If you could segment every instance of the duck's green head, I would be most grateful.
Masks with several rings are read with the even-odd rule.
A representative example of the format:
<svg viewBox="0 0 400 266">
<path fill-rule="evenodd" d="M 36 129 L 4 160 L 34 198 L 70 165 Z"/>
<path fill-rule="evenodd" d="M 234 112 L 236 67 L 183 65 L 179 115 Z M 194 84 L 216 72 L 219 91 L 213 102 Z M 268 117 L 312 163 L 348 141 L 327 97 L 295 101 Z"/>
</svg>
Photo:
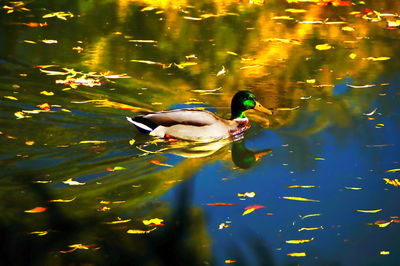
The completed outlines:
<svg viewBox="0 0 400 266">
<path fill-rule="evenodd" d="M 246 118 L 245 113 L 244 113 L 246 110 L 253 109 L 257 110 L 270 115 L 273 113 L 268 109 L 264 107 L 258 102 L 257 101 L 255 96 L 252 92 L 248 91 L 240 91 L 236 93 L 232 99 L 231 106 L 231 119 Z"/>
</svg>

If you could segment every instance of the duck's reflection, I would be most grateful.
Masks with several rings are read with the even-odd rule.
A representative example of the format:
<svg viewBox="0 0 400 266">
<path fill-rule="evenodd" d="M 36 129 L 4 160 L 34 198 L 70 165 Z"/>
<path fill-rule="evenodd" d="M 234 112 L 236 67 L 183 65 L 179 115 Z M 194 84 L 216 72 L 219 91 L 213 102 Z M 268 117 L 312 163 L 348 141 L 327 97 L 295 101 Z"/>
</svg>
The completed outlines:
<svg viewBox="0 0 400 266">
<path fill-rule="evenodd" d="M 236 167 L 243 169 L 247 169 L 253 166 L 264 156 L 271 153 L 273 149 L 265 149 L 255 150 L 249 149 L 245 146 L 246 141 L 243 136 L 233 139 L 225 139 L 209 143 L 205 143 L 182 141 L 172 141 L 164 142 L 161 148 L 157 150 L 157 152 L 173 154 L 182 157 L 191 159 L 196 158 L 204 158 L 217 157 L 220 159 L 229 153 L 231 153 L 231 158 Z M 152 144 L 155 142 L 150 142 L 148 144 Z"/>
</svg>

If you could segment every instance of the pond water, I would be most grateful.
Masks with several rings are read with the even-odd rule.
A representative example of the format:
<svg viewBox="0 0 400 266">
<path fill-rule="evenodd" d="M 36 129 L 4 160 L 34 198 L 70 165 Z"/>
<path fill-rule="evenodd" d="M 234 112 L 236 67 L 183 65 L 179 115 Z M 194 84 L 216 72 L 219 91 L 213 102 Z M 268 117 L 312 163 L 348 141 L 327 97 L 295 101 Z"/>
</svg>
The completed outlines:
<svg viewBox="0 0 400 266">
<path fill-rule="evenodd" d="M 3 1 L 0 11 L 0 205 L 1 259 L 4 265 L 159 265 L 168 263 L 172 265 L 397 265 L 400 259 L 400 210 L 398 206 L 399 193 L 400 61 L 398 1 L 343 1 L 339 0 L 279 1 L 184 1 L 109 0 L 93 1 Z M 251 90 L 263 105 L 273 110 L 273 115 L 269 116 L 253 111 L 247 113 L 252 125 L 241 140 L 202 144 L 185 143 L 151 138 L 139 132 L 124 118 L 147 112 L 186 107 L 205 108 L 225 118 L 229 117 L 231 97 L 238 90 Z"/>
</svg>

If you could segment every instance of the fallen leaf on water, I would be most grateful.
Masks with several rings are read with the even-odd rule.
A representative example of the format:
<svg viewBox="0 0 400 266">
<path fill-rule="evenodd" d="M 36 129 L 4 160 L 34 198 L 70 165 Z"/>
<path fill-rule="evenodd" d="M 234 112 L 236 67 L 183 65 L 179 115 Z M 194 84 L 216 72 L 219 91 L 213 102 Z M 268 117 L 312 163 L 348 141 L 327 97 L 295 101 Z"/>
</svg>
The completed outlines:
<svg viewBox="0 0 400 266">
<path fill-rule="evenodd" d="M 364 58 L 362 59 L 373 61 L 383 61 L 391 59 L 390 57 L 366 57 L 368 58 Z"/>
<path fill-rule="evenodd" d="M 261 205 L 250 205 L 252 206 L 248 206 L 244 209 L 246 210 L 242 213 L 242 217 L 244 215 L 246 215 L 253 212 L 254 211 L 261 208 L 265 208 L 265 206 Z"/>
<path fill-rule="evenodd" d="M 157 160 L 150 160 L 150 163 L 161 166 L 172 167 L 174 167 L 174 165 L 166 164 L 161 162 Z"/>
<path fill-rule="evenodd" d="M 116 166 L 112 168 L 107 168 L 106 171 L 111 171 L 111 172 L 115 171 L 126 170 L 126 168 L 121 166 Z"/>
<path fill-rule="evenodd" d="M 390 253 L 390 251 L 380 251 L 380 255 L 389 255 Z"/>
<path fill-rule="evenodd" d="M 347 87 L 356 88 L 368 88 L 376 86 L 375 84 L 358 85 L 354 85 L 346 84 Z"/>
<path fill-rule="evenodd" d="M 298 252 L 296 253 L 289 253 L 286 255 L 293 257 L 305 257 L 307 254 L 304 252 Z"/>
<path fill-rule="evenodd" d="M 325 158 L 320 157 L 318 158 L 314 158 L 314 160 L 325 160 Z"/>
<path fill-rule="evenodd" d="M 356 210 L 356 212 L 367 213 L 376 213 L 382 211 L 382 209 L 376 209 L 374 210 Z"/>
<path fill-rule="evenodd" d="M 127 233 L 130 234 L 147 234 L 157 229 L 155 226 L 155 228 L 148 230 L 131 229 L 127 230 Z"/>
<path fill-rule="evenodd" d="M 63 251 L 59 251 L 59 253 L 70 253 L 75 251 L 79 249 L 81 249 L 88 250 L 91 245 L 75 244 L 67 246 L 71 248 L 70 250 Z"/>
<path fill-rule="evenodd" d="M 311 217 L 319 216 L 322 214 L 308 214 L 310 215 L 300 216 L 301 219 L 303 219 Z"/>
<path fill-rule="evenodd" d="M 41 213 L 46 211 L 48 209 L 44 207 L 36 207 L 34 208 L 29 210 L 25 210 L 24 212 L 29 213 Z"/>
<path fill-rule="evenodd" d="M 384 228 L 385 227 L 386 227 L 392 223 L 392 221 L 386 222 L 388 221 L 377 221 L 372 224 L 379 226 L 378 227 Z"/>
<path fill-rule="evenodd" d="M 55 12 L 43 15 L 42 18 L 49 18 L 54 17 L 58 18 L 62 20 L 67 20 L 67 18 L 71 18 L 75 16 L 70 12 L 66 12 L 60 11 L 59 12 Z"/>
<path fill-rule="evenodd" d="M 63 202 L 61 203 L 71 202 L 75 200 L 77 198 L 75 197 L 71 199 L 65 199 L 67 200 L 61 199 L 57 199 L 51 200 L 48 202 Z"/>
<path fill-rule="evenodd" d="M 63 183 L 69 185 L 83 185 L 87 183 L 81 182 L 76 181 L 71 178 L 67 180 L 62 182 Z"/>
<path fill-rule="evenodd" d="M 208 206 L 229 206 L 236 205 L 238 204 L 230 203 L 207 203 Z"/>
<path fill-rule="evenodd" d="M 320 202 L 319 200 L 315 200 L 301 197 L 281 197 L 284 199 L 299 201 L 309 201 L 316 202 Z"/>
<path fill-rule="evenodd" d="M 33 141 L 25 141 L 25 143 L 26 145 L 31 146 L 32 145 L 36 143 Z"/>
<path fill-rule="evenodd" d="M 293 13 L 304 13 L 307 11 L 304 9 L 298 9 L 288 8 L 290 9 L 285 9 L 286 12 Z"/>
<path fill-rule="evenodd" d="M 301 244 L 313 241 L 315 239 L 313 238 L 309 239 L 297 240 L 289 240 L 285 241 L 286 243 L 291 244 Z"/>
<path fill-rule="evenodd" d="M 144 225 L 151 226 L 161 226 L 165 224 L 163 224 L 164 220 L 159 218 L 151 218 L 153 219 L 145 220 L 142 221 Z"/>
<path fill-rule="evenodd" d="M 375 109 L 368 113 L 363 113 L 363 115 L 370 116 L 374 115 L 376 113 L 377 109 L 376 107 Z"/>
<path fill-rule="evenodd" d="M 236 263 L 237 261 L 236 260 L 228 259 L 224 261 L 224 262 L 228 264 L 231 263 Z"/>
<path fill-rule="evenodd" d="M 14 101 L 18 100 L 16 97 L 12 96 L 3 96 L 4 98 L 12 100 L 16 100 Z"/>
<path fill-rule="evenodd" d="M 387 173 L 390 172 L 395 172 L 400 171 L 400 168 L 396 168 L 398 169 L 392 169 L 384 171 Z"/>
<path fill-rule="evenodd" d="M 313 185 L 290 185 L 292 186 L 287 186 L 287 188 L 314 188 L 317 186 Z"/>
<path fill-rule="evenodd" d="M 354 53 L 350 53 L 352 54 L 349 54 L 349 58 L 351 59 L 355 59 L 357 56 L 358 55 Z"/>
<path fill-rule="evenodd" d="M 299 233 L 301 231 L 310 231 L 315 230 L 324 229 L 323 226 L 319 226 L 321 227 L 315 227 L 305 228 L 305 227 L 298 229 Z"/>
<path fill-rule="evenodd" d="M 362 190 L 362 188 L 356 187 L 344 187 L 345 189 L 354 190 Z"/>
<path fill-rule="evenodd" d="M 240 197 L 247 197 L 252 198 L 256 196 L 256 193 L 254 192 L 246 192 L 244 193 L 238 193 L 237 196 Z"/>
<path fill-rule="evenodd" d="M 48 91 L 41 91 L 40 94 L 47 96 L 53 96 L 54 94 L 54 92 Z"/>
<path fill-rule="evenodd" d="M 129 143 L 130 145 L 134 145 L 136 141 L 134 140 L 136 139 L 133 139 L 129 140 Z"/>
<path fill-rule="evenodd" d="M 197 63 L 195 62 L 182 62 L 184 63 L 180 63 L 178 64 L 174 63 L 175 66 L 181 69 L 185 68 L 185 67 L 197 65 Z"/>
<path fill-rule="evenodd" d="M 393 186 L 398 187 L 400 186 L 400 181 L 398 179 L 394 179 L 384 178 L 383 179 L 386 183 L 384 184 L 389 184 Z"/>
<path fill-rule="evenodd" d="M 59 42 L 56 40 L 49 40 L 45 39 L 40 41 L 44 42 L 42 43 L 51 44 L 55 44 Z"/>
<path fill-rule="evenodd" d="M 114 221 L 109 222 L 105 222 L 105 224 L 117 224 L 126 223 L 132 220 L 130 219 L 123 220 L 119 219 Z"/>
<path fill-rule="evenodd" d="M 225 68 L 226 67 L 222 66 L 222 69 L 218 72 L 216 76 L 224 75 L 226 72 Z"/>
<path fill-rule="evenodd" d="M 319 44 L 314 47 L 318 50 L 328 50 L 332 48 L 333 47 L 329 44 Z"/>
<path fill-rule="evenodd" d="M 79 144 L 99 144 L 106 143 L 107 141 L 91 140 L 86 140 L 84 141 L 80 141 Z"/>
<path fill-rule="evenodd" d="M 348 26 L 345 26 L 341 28 L 343 31 L 354 31 L 356 30 L 352 27 Z"/>
<path fill-rule="evenodd" d="M 49 231 L 34 231 L 29 233 L 30 234 L 35 234 L 39 236 L 43 236 L 49 233 L 47 232 Z"/>
</svg>

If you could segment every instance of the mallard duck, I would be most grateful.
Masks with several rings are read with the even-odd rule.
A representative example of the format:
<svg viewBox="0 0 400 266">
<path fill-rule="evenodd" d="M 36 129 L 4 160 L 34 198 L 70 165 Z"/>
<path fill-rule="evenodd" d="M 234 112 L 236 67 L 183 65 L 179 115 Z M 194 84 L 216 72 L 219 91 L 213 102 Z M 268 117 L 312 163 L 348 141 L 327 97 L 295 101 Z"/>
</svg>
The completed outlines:
<svg viewBox="0 0 400 266">
<path fill-rule="evenodd" d="M 239 91 L 233 96 L 231 104 L 231 118 L 228 120 L 220 118 L 213 113 L 205 110 L 191 109 L 178 109 L 151 113 L 134 117 L 126 117 L 129 122 L 133 124 L 141 131 L 153 136 L 164 138 L 174 138 L 184 140 L 203 142 L 211 142 L 236 136 L 242 133 L 250 127 L 250 123 L 245 114 L 245 110 L 254 109 L 270 115 L 273 113 L 270 110 L 262 106 L 256 99 L 255 95 L 249 91 Z"/>
</svg>

